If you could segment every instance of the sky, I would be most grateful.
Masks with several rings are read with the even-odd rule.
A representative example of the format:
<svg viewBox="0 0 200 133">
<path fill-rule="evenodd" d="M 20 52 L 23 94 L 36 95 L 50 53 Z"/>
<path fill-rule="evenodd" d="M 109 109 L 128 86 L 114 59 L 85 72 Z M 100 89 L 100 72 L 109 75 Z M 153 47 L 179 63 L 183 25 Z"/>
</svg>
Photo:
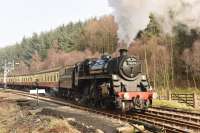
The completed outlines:
<svg viewBox="0 0 200 133">
<path fill-rule="evenodd" d="M 54 29 L 60 25 L 65 24 L 71 21 L 75 22 L 79 20 L 83 20 L 82 21 L 95 16 L 100 16 L 110 14 L 112 11 L 111 7 L 109 7 L 107 0 L 0 0 L 0 47 L 4 47 L 6 46 L 15 44 L 16 42 L 20 42 L 24 36 L 29 38 L 33 32 L 38 33 L 42 31 L 48 31 Z"/>
</svg>

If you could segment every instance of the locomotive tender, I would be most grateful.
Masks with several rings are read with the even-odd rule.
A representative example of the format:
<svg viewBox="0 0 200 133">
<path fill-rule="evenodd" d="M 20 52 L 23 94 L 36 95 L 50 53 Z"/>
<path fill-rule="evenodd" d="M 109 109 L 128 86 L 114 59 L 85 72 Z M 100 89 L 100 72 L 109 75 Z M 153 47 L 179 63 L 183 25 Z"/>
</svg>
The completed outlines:
<svg viewBox="0 0 200 133">
<path fill-rule="evenodd" d="M 98 59 L 87 59 L 82 62 L 76 64 L 71 66 L 44 71 L 38 73 L 26 75 L 16 75 L 7 77 L 7 82 L 9 87 L 13 87 L 30 88 L 34 87 L 35 82 L 37 78 L 39 89 L 40 88 L 44 88 L 48 91 L 52 91 L 52 89 L 56 91 L 58 95 L 74 99 L 80 103 L 85 105 L 89 105 L 102 108 L 120 108 L 124 112 L 133 109 L 138 109 L 142 110 L 148 108 L 152 103 L 152 94 L 149 83 L 145 76 L 142 72 L 142 62 L 133 56 L 129 56 L 126 49 L 120 49 L 120 56 L 113 58 L 108 55 L 102 55 L 102 57 Z M 3 85 L 3 77 L 0 77 L 0 84 Z"/>
</svg>

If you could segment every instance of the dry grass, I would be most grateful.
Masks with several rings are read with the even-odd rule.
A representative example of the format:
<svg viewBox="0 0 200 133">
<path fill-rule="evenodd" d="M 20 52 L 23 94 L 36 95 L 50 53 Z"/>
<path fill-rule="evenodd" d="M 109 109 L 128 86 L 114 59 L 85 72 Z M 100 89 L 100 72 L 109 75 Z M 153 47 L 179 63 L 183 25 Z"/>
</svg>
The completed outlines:
<svg viewBox="0 0 200 133">
<path fill-rule="evenodd" d="M 13 113 L 17 112 L 19 109 L 16 104 L 12 103 L 4 102 L 0 102 L 0 117 L 3 117 L 8 116 Z"/>
<path fill-rule="evenodd" d="M 45 132 L 48 133 L 81 133 L 79 131 L 75 129 L 70 125 L 69 124 L 69 123 L 63 120 L 57 119 L 52 119 L 50 123 L 50 128 Z"/>
<path fill-rule="evenodd" d="M 153 100 L 153 106 L 159 106 L 171 108 L 174 108 L 186 110 L 194 110 L 194 108 L 190 107 L 185 104 L 181 103 L 178 103 L 174 101 L 162 100 Z"/>
<path fill-rule="evenodd" d="M 4 102 L 0 102 L 0 133 L 7 133 L 8 131 L 8 124 L 10 124 L 10 121 L 11 123 L 13 117 L 15 117 L 17 111 L 18 113 L 19 109 L 15 103 Z"/>
<path fill-rule="evenodd" d="M 194 93 L 197 94 L 197 103 L 198 105 L 196 109 L 191 109 L 189 106 L 190 109 L 189 110 L 199 111 L 200 109 L 200 88 L 175 88 L 170 90 L 172 94 L 190 94 Z M 159 105 L 159 104 L 164 106 L 168 106 L 178 108 L 184 108 L 182 109 L 186 108 L 187 109 L 188 107 L 184 107 L 187 105 L 183 104 L 178 104 L 175 102 L 171 103 L 164 100 L 155 100 L 155 102 L 154 103 Z M 168 91 L 168 89 L 160 88 L 161 89 L 157 90 L 158 95 L 163 96 L 165 96 L 166 99 L 167 97 L 169 89 Z M 177 106 L 179 107 L 176 107 Z"/>
<path fill-rule="evenodd" d="M 29 132 L 34 133 L 81 133 L 72 126 L 66 121 L 61 119 L 59 119 L 52 117 L 40 115 L 30 114 L 32 113 L 26 113 L 29 112 L 28 108 L 20 108 L 14 100 L 7 99 L 7 96 L 9 96 L 2 93 L 1 92 L 0 99 L 0 133 L 6 133 L 10 132 L 23 133 Z"/>
</svg>

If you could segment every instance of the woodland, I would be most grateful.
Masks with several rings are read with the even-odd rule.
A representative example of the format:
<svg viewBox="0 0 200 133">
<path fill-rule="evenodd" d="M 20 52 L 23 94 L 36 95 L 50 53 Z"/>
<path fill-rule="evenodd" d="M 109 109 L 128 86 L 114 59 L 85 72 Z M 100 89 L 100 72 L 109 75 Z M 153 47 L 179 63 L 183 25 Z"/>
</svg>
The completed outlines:
<svg viewBox="0 0 200 133">
<path fill-rule="evenodd" d="M 125 44 L 120 43 L 117 34 L 118 26 L 113 17 L 114 16 L 109 15 L 98 18 L 91 18 L 82 22 L 83 21 L 75 22 L 71 22 L 65 25 L 61 25 L 55 29 L 37 34 L 38 33 L 33 33 L 31 37 L 24 37 L 21 42 L 0 49 L 0 61 L 2 67 L 5 59 L 9 61 L 13 60 L 18 63 L 15 67 L 14 73 L 21 74 L 31 73 L 63 66 L 70 65 L 83 60 L 86 58 L 97 58 L 104 52 L 114 56 L 118 55 L 119 48 L 128 46 Z M 151 14 L 149 23 L 145 29 L 139 32 L 137 36 L 129 46 L 128 49 L 130 55 L 133 55 L 143 60 L 144 70 L 147 75 L 149 80 L 154 88 L 188 87 L 198 88 L 200 81 L 200 33 L 195 29 L 189 30 L 187 26 L 180 23 L 173 27 L 173 35 L 164 34 L 161 29 L 154 16 Z M 1 68 L 1 72 L 3 73 L 3 68 Z"/>
</svg>

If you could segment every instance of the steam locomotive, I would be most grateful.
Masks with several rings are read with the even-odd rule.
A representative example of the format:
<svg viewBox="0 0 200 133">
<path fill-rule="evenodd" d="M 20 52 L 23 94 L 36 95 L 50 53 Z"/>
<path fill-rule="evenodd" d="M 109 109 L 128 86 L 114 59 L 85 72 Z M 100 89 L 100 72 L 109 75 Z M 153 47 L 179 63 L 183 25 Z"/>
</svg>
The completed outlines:
<svg viewBox="0 0 200 133">
<path fill-rule="evenodd" d="M 142 75 L 142 61 L 139 60 L 132 56 L 128 56 L 126 49 L 120 49 L 120 56 L 118 57 L 112 58 L 108 55 L 104 55 L 99 59 L 88 59 L 80 63 L 79 63 L 72 67 L 66 68 L 60 72 L 60 80 L 59 84 L 60 90 L 59 88 L 60 94 L 67 95 L 66 97 L 72 96 L 77 98 L 80 103 L 96 106 L 103 108 L 120 108 L 124 112 L 133 109 L 138 109 L 142 110 L 148 108 L 152 103 L 152 94 L 148 80 L 146 79 L 146 75 Z M 66 84 L 71 85 L 66 87 Z"/>
<path fill-rule="evenodd" d="M 111 56 L 104 54 L 99 58 L 87 59 L 83 61 L 70 66 L 66 66 L 62 68 L 58 68 L 50 70 L 43 71 L 36 73 L 24 75 L 11 75 L 6 79 L 8 87 L 28 88 L 29 89 L 35 87 L 41 88 L 45 88 L 47 92 L 55 92 L 56 95 L 68 98 L 73 99 L 79 103 L 84 105 L 93 106 L 101 108 L 119 108 L 124 112 L 128 111 L 132 109 L 138 109 L 142 110 L 148 108 L 152 103 L 152 94 L 149 83 L 145 76 L 142 72 L 142 62 L 133 56 L 129 56 L 126 49 L 120 49 L 120 56 L 113 58 Z M 4 80 L 2 76 L 0 76 L 0 85 L 4 84 Z"/>
</svg>

